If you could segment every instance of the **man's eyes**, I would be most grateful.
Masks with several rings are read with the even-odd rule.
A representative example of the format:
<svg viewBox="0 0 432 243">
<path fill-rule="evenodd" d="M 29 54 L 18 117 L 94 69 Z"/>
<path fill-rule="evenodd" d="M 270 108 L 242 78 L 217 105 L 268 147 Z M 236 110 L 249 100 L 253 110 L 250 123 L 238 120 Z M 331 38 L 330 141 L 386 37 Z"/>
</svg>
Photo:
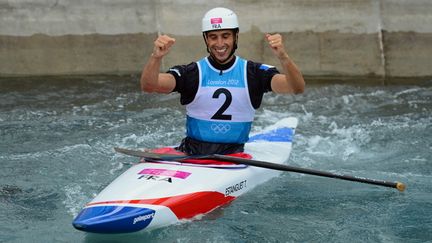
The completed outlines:
<svg viewBox="0 0 432 243">
<path fill-rule="evenodd" d="M 224 35 L 220 36 L 224 39 L 228 39 L 231 35 L 229 34 Z M 214 40 L 218 39 L 218 36 L 209 36 L 209 39 Z"/>
</svg>

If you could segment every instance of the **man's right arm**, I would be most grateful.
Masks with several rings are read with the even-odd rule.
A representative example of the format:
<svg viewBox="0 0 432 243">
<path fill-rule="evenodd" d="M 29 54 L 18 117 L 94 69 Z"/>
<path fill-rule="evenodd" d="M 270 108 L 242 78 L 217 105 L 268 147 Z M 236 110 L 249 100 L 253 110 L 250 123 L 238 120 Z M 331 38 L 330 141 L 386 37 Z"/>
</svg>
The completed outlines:
<svg viewBox="0 0 432 243">
<path fill-rule="evenodd" d="M 154 47 L 153 52 L 151 56 L 145 65 L 143 69 L 140 81 L 141 86 L 141 90 L 146 92 L 169 93 L 173 91 L 176 85 L 175 79 L 173 75 L 168 73 L 161 73 L 159 72 L 161 65 L 162 58 L 168 53 L 170 48 L 176 40 L 166 35 L 162 35 L 157 38 L 154 43 Z"/>
</svg>

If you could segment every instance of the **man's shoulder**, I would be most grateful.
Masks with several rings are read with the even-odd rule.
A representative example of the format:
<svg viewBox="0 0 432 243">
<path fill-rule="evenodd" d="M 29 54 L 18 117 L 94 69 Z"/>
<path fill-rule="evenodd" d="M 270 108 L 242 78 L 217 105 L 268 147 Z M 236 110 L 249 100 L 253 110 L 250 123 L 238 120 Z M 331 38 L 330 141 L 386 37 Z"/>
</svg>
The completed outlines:
<svg viewBox="0 0 432 243">
<path fill-rule="evenodd" d="M 173 68 L 178 67 L 189 68 L 187 69 L 196 68 L 197 66 L 197 62 L 195 61 L 193 61 L 187 64 L 177 65 L 173 66 Z"/>
<path fill-rule="evenodd" d="M 276 67 L 272 65 L 254 61 L 250 60 L 247 60 L 247 68 L 249 72 L 255 72 L 253 73 L 260 72 L 264 72 L 279 73 L 279 72 Z"/>
<path fill-rule="evenodd" d="M 177 65 L 173 66 L 170 68 L 169 68 L 167 72 L 170 73 L 175 74 L 178 76 L 182 76 L 182 74 L 184 74 L 196 71 L 198 67 L 196 62 L 192 62 L 188 64 Z"/>
</svg>

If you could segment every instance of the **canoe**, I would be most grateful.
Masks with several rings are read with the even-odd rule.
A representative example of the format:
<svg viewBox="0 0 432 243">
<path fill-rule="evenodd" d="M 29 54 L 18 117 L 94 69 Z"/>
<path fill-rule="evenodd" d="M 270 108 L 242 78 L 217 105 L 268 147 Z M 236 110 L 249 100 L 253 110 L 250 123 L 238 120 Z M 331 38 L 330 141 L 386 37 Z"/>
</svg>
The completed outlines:
<svg viewBox="0 0 432 243">
<path fill-rule="evenodd" d="M 126 233 L 163 227 L 196 218 L 232 201 L 261 184 L 278 175 L 280 171 L 241 164 L 205 162 L 201 163 L 194 161 L 185 162 L 157 161 L 143 159 L 120 175 L 83 208 L 73 221 L 73 226 L 79 230 L 96 233 Z M 285 163 L 289 158 L 292 146 L 292 141 L 297 123 L 297 118 L 285 118 L 255 134 L 251 135 L 249 140 L 245 145 L 245 155 L 249 158 L 280 164 Z"/>
</svg>

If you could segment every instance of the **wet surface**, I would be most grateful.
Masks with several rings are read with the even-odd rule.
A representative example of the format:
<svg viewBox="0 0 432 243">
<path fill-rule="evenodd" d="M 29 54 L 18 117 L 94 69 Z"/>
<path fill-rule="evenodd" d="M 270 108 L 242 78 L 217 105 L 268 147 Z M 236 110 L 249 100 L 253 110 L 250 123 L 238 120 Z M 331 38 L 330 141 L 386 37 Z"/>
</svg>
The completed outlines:
<svg viewBox="0 0 432 243">
<path fill-rule="evenodd" d="M 297 166 L 370 178 L 404 182 L 408 189 L 403 193 L 387 188 L 293 173 L 286 173 L 258 187 L 222 209 L 218 209 L 202 219 L 153 231 L 124 235 L 94 235 L 77 231 L 71 226 L 72 219 L 87 202 L 137 160 L 114 152 L 113 147 L 148 148 L 177 144 L 184 135 L 184 110 L 178 103 L 179 96 L 175 94 L 168 95 L 142 94 L 136 77 L 92 77 L 0 81 L 0 242 L 29 242 L 35 239 L 39 242 L 316 242 L 424 242 L 432 240 L 432 188 L 430 184 L 432 177 L 431 153 L 432 147 L 432 87 L 428 85 L 366 85 L 344 84 L 308 85 L 305 93 L 297 96 L 266 95 L 262 106 L 258 112 L 253 130 L 258 131 L 284 117 L 291 116 L 299 118 L 292 155 L 288 163 Z"/>
</svg>

